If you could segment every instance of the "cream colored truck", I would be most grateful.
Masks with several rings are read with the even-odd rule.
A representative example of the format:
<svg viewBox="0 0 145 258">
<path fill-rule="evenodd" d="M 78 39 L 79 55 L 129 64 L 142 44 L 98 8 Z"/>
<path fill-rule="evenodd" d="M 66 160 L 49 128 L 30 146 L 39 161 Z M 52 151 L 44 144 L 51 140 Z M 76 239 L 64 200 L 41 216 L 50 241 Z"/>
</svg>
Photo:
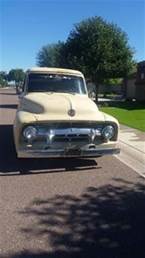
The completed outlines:
<svg viewBox="0 0 145 258">
<path fill-rule="evenodd" d="M 78 71 L 68 69 L 48 68 L 33 68 L 27 71 L 22 93 L 19 97 L 20 101 L 17 110 L 13 128 L 15 145 L 18 158 L 36 158 L 59 157 L 95 157 L 110 154 L 114 154 L 119 152 L 117 138 L 118 140 L 118 131 L 119 125 L 117 120 L 113 117 L 99 111 L 96 105 L 88 96 L 87 90 L 84 77 L 82 73 Z"/>
</svg>

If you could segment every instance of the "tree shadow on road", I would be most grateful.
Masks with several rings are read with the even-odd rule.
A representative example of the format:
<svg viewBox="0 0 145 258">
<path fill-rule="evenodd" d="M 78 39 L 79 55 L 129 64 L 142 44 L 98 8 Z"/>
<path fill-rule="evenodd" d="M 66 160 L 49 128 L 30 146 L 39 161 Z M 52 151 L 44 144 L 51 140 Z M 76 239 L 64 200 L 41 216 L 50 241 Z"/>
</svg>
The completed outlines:
<svg viewBox="0 0 145 258">
<path fill-rule="evenodd" d="M 87 188 L 84 193 L 78 197 L 70 195 L 57 195 L 49 199 L 35 199 L 25 209 L 20 211 L 20 216 L 24 216 L 32 221 L 28 227 L 21 226 L 21 233 L 30 241 L 36 240 L 46 241 L 46 249 L 44 252 L 39 250 L 29 250 L 7 256 L 9 258 L 109 258 L 131 258 L 135 257 L 140 258 L 144 257 L 145 251 L 145 186 L 142 184 L 137 184 L 135 185 L 130 182 L 119 182 L 121 183 L 113 181 L 112 185 L 105 185 L 99 188 L 91 187 Z M 50 246 L 52 251 L 47 251 L 47 245 Z"/>
<path fill-rule="evenodd" d="M 17 104 L 2 104 L 1 106 L 0 104 L 0 108 L 3 109 L 16 109 L 17 108 Z"/>
<path fill-rule="evenodd" d="M 12 175 L 25 175 L 39 173 L 51 173 L 70 171 L 85 171 L 91 170 L 95 168 L 99 169 L 100 167 L 97 166 L 97 162 L 95 160 L 91 159 L 26 159 L 20 160 L 16 158 L 15 147 L 14 148 L 13 135 L 13 130 L 12 125 L 0 125 L 0 141 L 1 145 L 0 154 L 0 174 L 1 176 Z"/>
<path fill-rule="evenodd" d="M 16 96 L 17 95 L 16 92 L 8 92 L 4 91 L 6 92 L 0 92 L 0 95 L 12 95 Z"/>
</svg>

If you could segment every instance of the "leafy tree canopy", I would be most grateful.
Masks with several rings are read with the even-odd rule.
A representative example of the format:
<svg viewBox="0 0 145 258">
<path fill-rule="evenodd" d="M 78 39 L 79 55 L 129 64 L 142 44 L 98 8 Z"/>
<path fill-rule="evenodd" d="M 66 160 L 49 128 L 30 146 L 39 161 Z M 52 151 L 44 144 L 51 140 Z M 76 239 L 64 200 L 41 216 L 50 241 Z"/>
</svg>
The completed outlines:
<svg viewBox="0 0 145 258">
<path fill-rule="evenodd" d="M 0 71 L 0 76 L 3 80 L 7 80 L 7 76 L 8 76 L 6 72 L 4 71 Z"/>
<path fill-rule="evenodd" d="M 3 87 L 7 85 L 7 73 L 4 71 L 0 71 L 0 87 Z"/>
<path fill-rule="evenodd" d="M 37 56 L 37 63 L 39 66 L 62 67 L 77 69 L 81 71 L 85 74 L 85 77 L 90 79 L 96 85 L 97 93 L 100 84 L 106 83 L 110 79 L 124 78 L 128 76 L 135 68 L 133 57 L 133 49 L 129 46 L 127 34 L 119 27 L 115 24 L 107 22 L 101 17 L 92 17 L 81 22 L 75 25 L 73 29 L 70 33 L 65 43 L 59 42 L 56 44 L 52 44 L 42 47 Z"/>
<path fill-rule="evenodd" d="M 103 83 L 104 79 L 111 78 L 118 78 L 126 76 L 132 68 L 133 62 L 132 60 L 133 56 L 133 52 L 128 43 L 128 39 L 126 33 L 121 30 L 117 25 L 104 21 L 101 17 L 93 17 L 83 21 L 76 25 L 72 31 L 71 31 L 66 43 L 65 51 L 65 55 L 67 62 L 68 66 L 72 68 L 77 68 L 81 70 L 86 76 L 91 78 L 93 82 L 98 83 Z"/>
<path fill-rule="evenodd" d="M 61 49 L 63 48 L 64 44 L 64 43 L 59 41 L 58 43 L 54 44 L 49 44 L 47 45 L 42 47 L 41 49 L 38 53 L 37 58 L 37 64 L 42 67 L 60 67 L 61 59 L 62 58 L 61 53 Z"/>
<path fill-rule="evenodd" d="M 23 70 L 24 69 L 13 69 L 9 71 L 8 78 L 9 81 L 15 81 L 17 83 L 22 82 L 24 79 L 25 74 Z"/>
<path fill-rule="evenodd" d="M 104 84 L 109 85 L 116 85 L 116 86 L 121 84 L 123 80 L 122 78 L 110 78 L 108 79 L 104 79 Z"/>
<path fill-rule="evenodd" d="M 0 76 L 0 87 L 3 87 L 7 85 L 6 81 L 3 79 L 1 75 Z"/>
</svg>

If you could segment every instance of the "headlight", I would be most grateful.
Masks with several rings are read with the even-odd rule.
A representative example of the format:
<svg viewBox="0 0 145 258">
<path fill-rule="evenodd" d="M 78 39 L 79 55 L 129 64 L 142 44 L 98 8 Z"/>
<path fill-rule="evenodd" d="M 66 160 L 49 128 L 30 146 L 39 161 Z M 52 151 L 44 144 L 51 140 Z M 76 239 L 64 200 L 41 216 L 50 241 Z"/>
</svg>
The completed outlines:
<svg viewBox="0 0 145 258">
<path fill-rule="evenodd" d="M 29 126 L 25 128 L 23 132 L 23 137 L 24 135 L 25 139 L 30 140 L 36 137 L 37 133 L 37 129 L 33 126 Z"/>
<path fill-rule="evenodd" d="M 109 140 L 114 136 L 115 132 L 114 127 L 110 125 L 108 125 L 104 127 L 102 131 L 102 134 L 105 139 L 105 140 Z"/>
</svg>

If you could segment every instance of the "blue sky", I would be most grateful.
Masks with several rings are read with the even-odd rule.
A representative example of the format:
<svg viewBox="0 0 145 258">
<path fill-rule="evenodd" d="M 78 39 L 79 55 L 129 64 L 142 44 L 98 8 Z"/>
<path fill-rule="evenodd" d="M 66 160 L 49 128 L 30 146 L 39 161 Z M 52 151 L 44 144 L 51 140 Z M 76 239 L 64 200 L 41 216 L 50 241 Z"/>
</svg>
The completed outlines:
<svg viewBox="0 0 145 258">
<path fill-rule="evenodd" d="M 94 16 L 101 16 L 107 21 L 116 23 L 120 27 L 128 34 L 129 42 L 130 46 L 133 47 L 136 51 L 134 56 L 135 60 L 140 61 L 145 59 L 145 1 L 143 0 L 90 0 L 22 0 L 0 0 L 0 70 L 5 70 L 7 71 L 13 68 L 21 68 L 26 69 L 36 65 L 36 56 L 41 47 L 49 43 L 56 43 L 58 40 L 65 41 L 67 38 L 74 25 L 84 19 Z"/>
</svg>

